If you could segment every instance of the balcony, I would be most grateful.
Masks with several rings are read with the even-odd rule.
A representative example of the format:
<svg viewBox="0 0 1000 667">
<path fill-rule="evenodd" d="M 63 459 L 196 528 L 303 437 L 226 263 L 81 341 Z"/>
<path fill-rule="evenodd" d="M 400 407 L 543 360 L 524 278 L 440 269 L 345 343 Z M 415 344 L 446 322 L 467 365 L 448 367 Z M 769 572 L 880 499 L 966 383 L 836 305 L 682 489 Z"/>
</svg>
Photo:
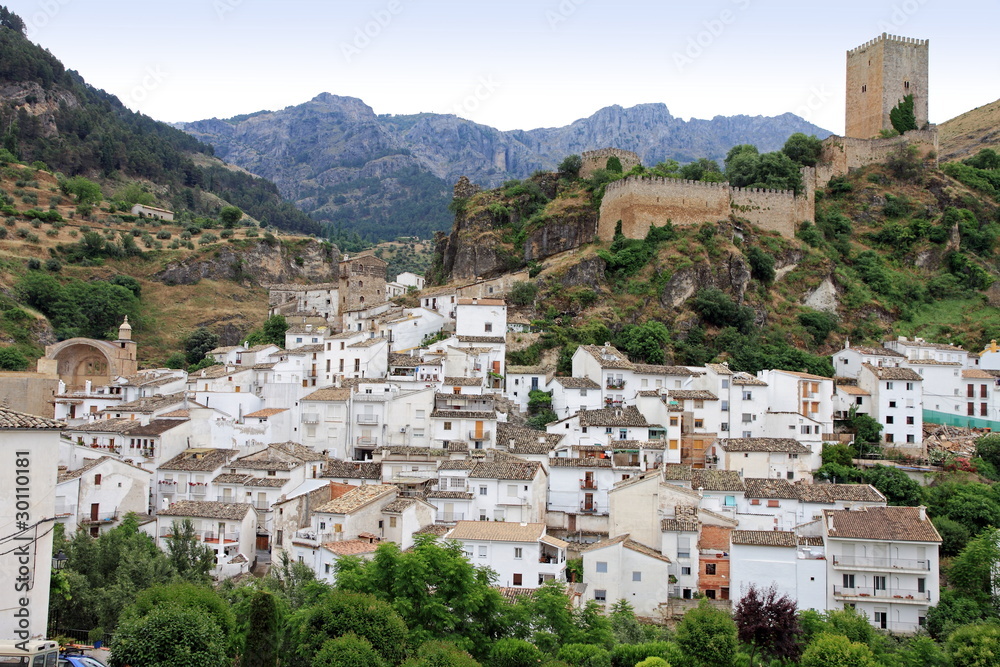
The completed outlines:
<svg viewBox="0 0 1000 667">
<path fill-rule="evenodd" d="M 310 413 L 308 414 L 303 414 L 301 419 L 302 423 L 307 424 L 318 424 L 320 420 L 319 415 L 314 413 Z"/>
<path fill-rule="evenodd" d="M 453 523 L 464 520 L 464 512 L 438 512 L 436 520 L 437 523 Z"/>
<path fill-rule="evenodd" d="M 862 600 L 868 599 L 879 600 L 886 600 L 896 603 L 925 605 L 931 599 L 930 591 L 920 591 L 913 589 L 877 589 L 870 587 L 864 587 L 846 588 L 842 586 L 834 586 L 834 596 L 839 599 Z"/>
<path fill-rule="evenodd" d="M 356 439 L 357 446 L 362 447 L 373 447 L 378 445 L 378 438 L 373 436 L 361 436 Z"/>
<path fill-rule="evenodd" d="M 168 491 L 174 490 L 177 485 L 177 480 L 165 480 L 158 480 L 157 485 L 162 489 Z"/>
<path fill-rule="evenodd" d="M 188 484 L 188 491 L 190 495 L 195 496 L 205 496 L 207 493 L 207 485 L 204 483 L 192 482 Z"/>
<path fill-rule="evenodd" d="M 893 558 L 876 558 L 833 555 L 833 566 L 840 569 L 865 570 L 883 570 L 927 572 L 931 569 L 929 560 Z"/>
<path fill-rule="evenodd" d="M 386 392 L 376 394 L 376 393 L 369 394 L 365 393 L 354 394 L 353 399 L 356 402 L 386 402 L 391 399 L 391 395 Z"/>
<path fill-rule="evenodd" d="M 597 504 L 592 502 L 590 503 L 582 502 L 579 510 L 583 513 L 598 513 L 598 508 Z"/>
<path fill-rule="evenodd" d="M 360 425 L 378 425 L 380 422 L 380 418 L 378 415 L 370 414 L 359 414 L 356 418 L 356 423 Z"/>
<path fill-rule="evenodd" d="M 476 441 L 491 440 L 492 435 L 491 431 L 481 431 L 470 430 L 468 436 L 469 440 Z"/>
<path fill-rule="evenodd" d="M 625 380 L 620 380 L 608 379 L 606 383 L 606 389 L 615 390 L 620 390 L 624 389 L 626 383 Z"/>
<path fill-rule="evenodd" d="M 595 490 L 598 488 L 595 480 L 591 479 L 580 479 L 580 488 L 588 490 Z"/>
<path fill-rule="evenodd" d="M 255 500 L 251 502 L 251 503 L 256 510 L 264 512 L 268 512 L 271 511 L 271 502 L 264 500 Z"/>
<path fill-rule="evenodd" d="M 205 531 L 202 535 L 203 542 L 217 544 L 221 543 L 226 544 L 239 542 L 240 536 L 240 532 L 227 532 L 223 533 L 212 531 Z"/>
<path fill-rule="evenodd" d="M 119 512 L 117 511 L 110 512 L 98 513 L 96 516 L 90 515 L 80 520 L 81 525 L 95 525 L 112 523 L 118 520 L 119 516 Z"/>
<path fill-rule="evenodd" d="M 306 543 L 317 547 L 322 544 L 328 542 L 333 541 L 335 534 L 331 532 L 320 532 L 310 529 L 303 529 L 295 532 L 294 537 L 294 541 Z"/>
</svg>

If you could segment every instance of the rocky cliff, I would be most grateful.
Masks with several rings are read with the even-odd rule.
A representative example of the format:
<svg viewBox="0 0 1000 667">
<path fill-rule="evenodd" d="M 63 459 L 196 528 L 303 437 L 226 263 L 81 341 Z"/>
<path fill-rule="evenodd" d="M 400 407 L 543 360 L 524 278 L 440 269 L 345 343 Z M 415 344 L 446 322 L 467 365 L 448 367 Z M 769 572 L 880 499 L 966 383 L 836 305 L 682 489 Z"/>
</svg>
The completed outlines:
<svg viewBox="0 0 1000 667">
<path fill-rule="evenodd" d="M 313 217 L 375 239 L 445 230 L 452 222 L 445 208 L 450 198 L 450 187 L 461 175 L 490 188 L 512 178 L 524 178 L 539 169 L 553 170 L 566 155 L 609 146 L 635 151 L 648 166 L 670 158 L 684 162 L 703 157 L 721 159 L 732 145 L 754 142 L 763 152 L 779 148 L 791 133 L 802 132 L 824 137 L 830 133 L 791 114 L 774 117 L 739 116 L 687 121 L 672 116 L 664 104 L 645 104 L 630 108 L 611 106 L 565 127 L 505 132 L 446 114 L 378 115 L 360 100 L 325 93 L 301 105 L 222 120 L 213 119 L 181 124 L 182 129 L 215 147 L 217 156 L 276 182 L 282 193 Z"/>
<path fill-rule="evenodd" d="M 231 280 L 247 286 L 264 286 L 277 283 L 320 283 L 334 280 L 340 255 L 336 246 L 310 239 L 295 239 L 294 241 L 276 242 L 259 241 L 221 247 L 211 255 L 201 254 L 168 263 L 154 278 L 168 285 L 193 285 L 202 280 Z"/>
</svg>

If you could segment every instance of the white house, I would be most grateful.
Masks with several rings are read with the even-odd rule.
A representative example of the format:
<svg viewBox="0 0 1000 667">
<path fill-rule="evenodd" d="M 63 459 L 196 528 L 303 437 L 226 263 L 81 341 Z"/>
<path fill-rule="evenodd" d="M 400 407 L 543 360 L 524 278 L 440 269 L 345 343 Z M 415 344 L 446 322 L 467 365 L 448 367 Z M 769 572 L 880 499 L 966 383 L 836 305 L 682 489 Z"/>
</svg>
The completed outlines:
<svg viewBox="0 0 1000 667">
<path fill-rule="evenodd" d="M 150 508 L 150 489 L 153 472 L 108 456 L 101 456 L 74 470 L 60 472 L 56 488 L 56 515 L 58 520 L 65 525 L 67 536 L 71 535 L 79 528 L 86 527 L 93 537 L 113 527 L 130 512 L 142 516 L 148 515 Z"/>
<path fill-rule="evenodd" d="M 878 367 L 889 367 L 900 366 L 905 358 L 903 354 L 883 347 L 853 346 L 847 341 L 844 348 L 833 355 L 834 372 L 836 377 L 858 378 L 862 370 L 862 366 L 866 364 Z"/>
<path fill-rule="evenodd" d="M 176 502 L 169 508 L 158 512 L 156 520 L 156 532 L 160 549 L 167 550 L 167 538 L 174 534 L 174 525 L 181 525 L 183 521 L 190 520 L 199 541 L 213 549 L 216 556 L 215 577 L 226 578 L 249 571 L 256 559 L 256 538 L 257 516 L 252 505 L 248 503 L 226 503 L 222 502 L 185 500 Z"/>
<path fill-rule="evenodd" d="M 587 597 L 609 607 L 619 600 L 627 601 L 639 617 L 655 617 L 660 605 L 670 597 L 673 587 L 670 581 L 670 559 L 654 549 L 633 540 L 626 533 L 594 544 L 583 550 L 584 582 L 587 586 Z"/>
<path fill-rule="evenodd" d="M 473 565 L 490 567 L 497 575 L 497 585 L 505 587 L 517 587 L 536 588 L 550 580 L 565 581 L 567 542 L 548 535 L 544 523 L 459 521 L 454 528 L 445 535 L 445 539 L 460 541 L 466 557 Z"/>
<path fill-rule="evenodd" d="M 883 443 L 897 443 L 913 445 L 921 443 L 923 438 L 922 425 L 922 377 L 911 369 L 902 367 L 878 367 L 868 364 L 864 364 L 858 378 L 858 386 L 871 393 L 872 399 L 872 417 L 884 426 L 881 435 Z"/>
<path fill-rule="evenodd" d="M 731 585 L 735 599 L 739 599 L 753 584 L 759 591 L 773 586 L 779 595 L 787 595 L 797 603 L 799 609 L 827 610 L 827 569 L 822 538 L 800 536 L 789 530 L 740 530 L 731 531 L 730 571 Z"/>
<path fill-rule="evenodd" d="M 811 449 L 793 438 L 734 438 L 720 440 L 712 446 L 712 456 L 719 456 L 719 468 L 723 470 L 735 471 L 742 477 L 781 478 L 791 480 L 811 479 L 811 472 L 814 468 Z"/>
</svg>

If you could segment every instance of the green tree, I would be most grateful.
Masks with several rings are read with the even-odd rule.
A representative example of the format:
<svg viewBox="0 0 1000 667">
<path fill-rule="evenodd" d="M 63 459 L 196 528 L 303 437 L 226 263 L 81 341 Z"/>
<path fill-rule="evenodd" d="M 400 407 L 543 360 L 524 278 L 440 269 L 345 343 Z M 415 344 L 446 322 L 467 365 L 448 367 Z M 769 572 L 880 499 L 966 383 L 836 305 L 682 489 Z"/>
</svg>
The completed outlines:
<svg viewBox="0 0 1000 667">
<path fill-rule="evenodd" d="M 386 667 L 387 663 L 375 649 L 370 641 L 351 632 L 337 638 L 326 640 L 311 662 L 312 667 Z"/>
<path fill-rule="evenodd" d="M 882 430 L 882 425 L 876 420 L 866 414 L 854 414 L 851 419 L 851 427 L 855 433 L 855 443 L 878 444 L 880 441 L 880 434 Z"/>
<path fill-rule="evenodd" d="M 947 667 L 949 661 L 943 650 L 932 638 L 925 636 L 914 636 L 908 640 L 906 644 L 898 654 L 901 667 Z"/>
<path fill-rule="evenodd" d="M 536 284 L 524 281 L 517 281 L 512 284 L 509 296 L 510 303 L 519 306 L 528 306 L 533 304 L 538 292 L 538 288 Z"/>
<path fill-rule="evenodd" d="M 487 662 L 488 667 L 536 667 L 542 661 L 543 655 L 539 649 L 529 642 L 514 638 L 504 638 L 493 643 Z"/>
<path fill-rule="evenodd" d="M 237 207 L 233 206 L 224 206 L 219 213 L 219 218 L 226 229 L 232 229 L 240 222 L 243 217 L 243 211 Z"/>
<path fill-rule="evenodd" d="M 948 578 L 957 591 L 963 595 L 979 602 L 997 601 L 997 592 L 1000 588 L 1000 532 L 995 528 L 990 528 L 972 540 L 968 544 L 953 561 L 948 572 Z"/>
<path fill-rule="evenodd" d="M 602 647 L 591 644 L 577 644 L 564 644 L 558 651 L 557 658 L 570 664 L 579 667 L 611 667 L 611 656 L 609 652 Z"/>
<path fill-rule="evenodd" d="M 75 176 L 60 183 L 61 188 L 65 194 L 73 196 L 76 203 L 95 205 L 100 203 L 102 199 L 101 187 L 96 183 L 82 176 Z"/>
<path fill-rule="evenodd" d="M 369 642 L 382 659 L 391 664 L 398 664 L 405 658 L 407 633 L 406 624 L 392 606 L 369 595 L 340 591 L 335 591 L 324 594 L 317 603 L 303 608 L 292 617 L 290 624 L 292 645 L 298 657 L 310 663 L 330 639 L 335 639 L 351 632 Z"/>
<path fill-rule="evenodd" d="M 885 496 L 890 505 L 913 507 L 922 504 L 922 493 L 919 483 L 911 479 L 902 471 L 895 468 L 881 465 L 877 465 L 862 471 L 862 477 L 863 481 L 875 487 Z"/>
<path fill-rule="evenodd" d="M 799 663 L 800 667 L 877 667 L 878 663 L 869 647 L 862 643 L 854 642 L 842 635 L 824 633 L 815 638 L 803 652 L 801 659 Z"/>
<path fill-rule="evenodd" d="M 29 362 L 25 355 L 17 349 L 13 347 L 2 347 L 0 350 L 0 369 L 10 371 L 23 371 L 27 369 Z"/>
<path fill-rule="evenodd" d="M 631 667 L 644 659 L 653 658 L 658 658 L 674 665 L 681 665 L 685 663 L 684 656 L 677 644 L 670 642 L 658 641 L 638 644 L 619 644 L 613 647 L 611 653 L 613 667 Z"/>
<path fill-rule="evenodd" d="M 814 345 L 819 346 L 825 343 L 830 333 L 837 330 L 838 326 L 838 319 L 836 313 L 828 313 L 816 311 L 807 311 L 802 313 L 798 317 L 798 321 L 809 333 L 813 339 Z"/>
<path fill-rule="evenodd" d="M 184 342 L 187 362 L 190 364 L 195 364 L 206 358 L 207 354 L 218 346 L 219 342 L 219 336 L 205 327 L 200 327 L 187 336 Z"/>
<path fill-rule="evenodd" d="M 420 645 L 416 652 L 416 655 L 404 663 L 404 667 L 480 667 L 480 663 L 476 661 L 473 657 L 450 642 L 434 641 L 429 641 Z"/>
<path fill-rule="evenodd" d="M 968 543 L 971 537 L 970 531 L 960 523 L 944 516 L 934 517 L 932 521 L 942 539 L 941 548 L 941 555 L 947 557 L 952 557 L 958 555 L 965 547 Z"/>
<path fill-rule="evenodd" d="M 646 640 L 646 636 L 641 625 L 635 615 L 632 606 L 623 598 L 611 605 L 610 621 L 616 644 L 640 644 Z"/>
<path fill-rule="evenodd" d="M 995 469 L 1000 470 L 1000 434 L 991 434 L 978 439 L 976 442 L 976 456 L 984 460 L 993 465 Z"/>
<path fill-rule="evenodd" d="M 948 637 L 947 648 L 953 667 L 992 667 L 998 664 L 1000 657 L 1000 625 L 992 623 L 989 624 L 967 625 L 956 630 Z"/>
<path fill-rule="evenodd" d="M 819 159 L 822 149 L 822 141 L 817 138 L 813 135 L 806 135 L 803 133 L 794 133 L 788 139 L 782 148 L 782 152 L 798 164 L 805 166 L 815 166 Z"/>
<path fill-rule="evenodd" d="M 623 171 L 623 167 L 620 160 L 617 156 L 610 156 L 607 161 L 605 169 L 609 172 L 617 174 L 621 174 Z"/>
<path fill-rule="evenodd" d="M 670 332 L 662 322 L 650 319 L 638 325 L 630 324 L 624 326 L 616 341 L 633 360 L 651 364 L 663 364 L 666 360 L 666 354 L 665 349 L 670 341 Z"/>
<path fill-rule="evenodd" d="M 252 595 L 249 602 L 249 614 L 248 625 L 240 663 L 242 667 L 277 667 L 277 651 L 279 640 L 279 610 L 276 598 L 271 592 L 264 590 L 257 590 Z"/>
<path fill-rule="evenodd" d="M 172 524 L 171 535 L 166 538 L 168 558 L 179 575 L 190 580 L 201 581 L 207 581 L 210 573 L 216 566 L 216 558 L 215 551 L 209 546 L 201 541 L 190 519 L 185 518 L 179 524 L 176 520 Z"/>
<path fill-rule="evenodd" d="M 897 105 L 890 110 L 890 122 L 894 130 L 901 134 L 918 128 L 914 110 L 914 96 L 911 94 L 905 96 Z"/>
<path fill-rule="evenodd" d="M 680 176 L 685 179 L 698 181 L 707 180 L 720 180 L 724 177 L 718 164 L 713 160 L 705 158 L 701 158 L 693 162 L 687 164 L 680 168 Z"/>
<path fill-rule="evenodd" d="M 771 285 L 776 277 L 776 272 L 774 267 L 775 261 L 774 257 L 757 246 L 752 246 L 746 254 L 749 265 L 750 264 L 752 277 L 758 280 L 765 285 Z"/>
<path fill-rule="evenodd" d="M 573 179 L 578 178 L 580 170 L 582 169 L 583 163 L 581 156 L 576 154 L 567 156 L 559 165 L 558 170 L 560 174 Z"/>
<path fill-rule="evenodd" d="M 649 657 L 635 664 L 635 667 L 671 667 L 670 663 L 662 658 L 653 656 L 655 657 Z"/>
<path fill-rule="evenodd" d="M 737 650 L 737 628 L 731 616 L 726 612 L 713 607 L 703 600 L 699 605 L 685 614 L 676 631 L 676 642 L 684 654 L 690 657 L 696 667 L 730 667 L 736 658 Z"/>
<path fill-rule="evenodd" d="M 212 619 L 197 609 L 167 604 L 154 607 L 148 614 L 131 618 L 121 624 L 112 637 L 110 644 L 111 655 L 109 661 L 109 667 L 123 667 L 139 665 L 146 667 L 219 667 L 227 662 L 226 643 L 222 632 Z"/>
</svg>

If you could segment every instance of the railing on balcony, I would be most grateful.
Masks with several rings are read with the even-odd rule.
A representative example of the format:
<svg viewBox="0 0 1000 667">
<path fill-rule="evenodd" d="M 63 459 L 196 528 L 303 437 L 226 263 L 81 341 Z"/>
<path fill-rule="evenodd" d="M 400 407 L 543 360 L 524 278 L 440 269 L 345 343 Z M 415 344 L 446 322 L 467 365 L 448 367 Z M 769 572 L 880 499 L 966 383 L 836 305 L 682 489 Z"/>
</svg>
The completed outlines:
<svg viewBox="0 0 1000 667">
<path fill-rule="evenodd" d="M 319 544 L 325 543 L 333 540 L 335 534 L 331 532 L 320 532 L 310 529 L 303 529 L 295 532 L 294 539 Z"/>
<path fill-rule="evenodd" d="M 239 541 L 239 532 L 227 532 L 223 533 L 212 531 L 205 531 L 202 538 L 204 542 L 214 543 L 225 542 L 230 543 Z"/>
<path fill-rule="evenodd" d="M 107 512 L 99 513 L 95 518 L 93 515 L 89 515 L 82 519 L 81 519 L 80 523 L 86 525 L 91 525 L 107 523 L 112 523 L 118 520 L 119 516 L 119 511 L 114 511 L 112 512 Z"/>
<path fill-rule="evenodd" d="M 353 397 L 353 401 L 368 402 L 387 402 L 391 397 L 386 391 L 381 393 L 374 393 L 370 394 L 364 393 L 355 394 Z"/>
<path fill-rule="evenodd" d="M 177 480 L 168 480 L 162 479 L 164 480 L 158 480 L 158 485 L 162 487 L 177 487 Z"/>
<path fill-rule="evenodd" d="M 490 440 L 492 435 L 491 431 L 480 431 L 471 430 L 469 433 L 469 440 Z"/>
<path fill-rule="evenodd" d="M 391 377 L 410 378 L 416 378 L 416 373 L 413 369 L 405 370 L 397 369 L 392 371 Z"/>
<path fill-rule="evenodd" d="M 863 568 L 888 569 L 898 570 L 902 569 L 926 571 L 930 570 L 930 561 L 925 559 L 882 558 L 833 555 L 833 566 Z"/>
<path fill-rule="evenodd" d="M 889 589 L 876 589 L 870 586 L 849 588 L 841 586 L 834 586 L 834 595 L 838 597 L 865 598 L 871 598 L 883 600 L 910 601 L 926 601 L 931 599 L 929 590 L 921 591 L 913 589 L 887 588 Z"/>
<path fill-rule="evenodd" d="M 378 438 L 370 436 L 361 436 L 357 438 L 357 445 L 359 446 L 366 447 L 377 446 L 378 442 Z"/>
<path fill-rule="evenodd" d="M 539 563 L 548 564 L 558 564 L 564 562 L 565 558 L 560 558 L 559 555 L 555 554 L 542 553 L 539 558 Z"/>
<path fill-rule="evenodd" d="M 452 523 L 464 520 L 464 512 L 437 512 L 437 523 Z"/>
<path fill-rule="evenodd" d="M 606 384 L 606 389 L 620 390 L 624 388 L 626 383 L 625 380 L 617 380 L 609 379 Z"/>
<path fill-rule="evenodd" d="M 356 423 L 363 425 L 375 425 L 379 424 L 380 420 L 379 416 L 372 414 L 359 414 L 357 416 Z"/>
<path fill-rule="evenodd" d="M 595 480 L 591 479 L 580 479 L 580 489 L 586 489 L 597 490 L 597 484 Z"/>
<path fill-rule="evenodd" d="M 251 503 L 256 510 L 267 512 L 271 510 L 271 503 L 266 500 L 255 500 Z"/>
<path fill-rule="evenodd" d="M 199 483 L 193 482 L 188 484 L 188 490 L 191 495 L 198 496 L 205 496 L 207 493 L 207 485 L 204 483 Z"/>
<path fill-rule="evenodd" d="M 302 423 L 307 424 L 318 424 L 320 420 L 319 415 L 314 413 L 302 414 Z"/>
<path fill-rule="evenodd" d="M 594 513 L 598 512 L 598 507 L 597 503 L 593 503 L 581 502 L 581 512 L 586 513 Z"/>
<path fill-rule="evenodd" d="M 217 502 L 229 503 L 233 503 L 240 502 L 235 496 L 227 496 L 217 495 L 215 498 Z"/>
</svg>

